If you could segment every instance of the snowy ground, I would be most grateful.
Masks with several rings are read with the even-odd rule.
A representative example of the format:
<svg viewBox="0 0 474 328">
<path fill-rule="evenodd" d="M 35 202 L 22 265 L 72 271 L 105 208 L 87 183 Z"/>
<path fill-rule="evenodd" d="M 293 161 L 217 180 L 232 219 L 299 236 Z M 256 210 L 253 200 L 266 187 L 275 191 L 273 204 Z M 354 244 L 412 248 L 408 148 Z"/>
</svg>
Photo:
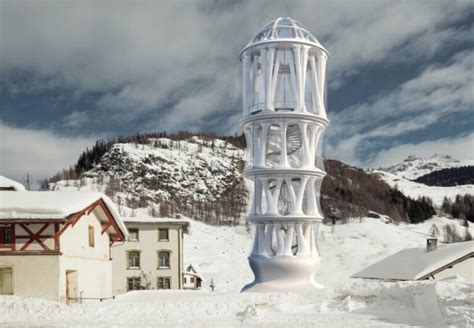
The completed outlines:
<svg viewBox="0 0 474 328">
<path fill-rule="evenodd" d="M 289 293 L 239 294 L 241 287 L 253 279 L 246 259 L 251 243 L 251 236 L 244 227 L 213 227 L 192 220 L 190 234 L 185 236 L 185 261 L 197 267 L 206 280 L 203 291 L 144 291 L 125 294 L 112 301 L 101 303 L 68 306 L 63 304 L 35 299 L 23 299 L 15 297 L 0 297 L 0 323 L 7 326 L 27 325 L 32 326 L 82 326 L 86 325 L 103 326 L 232 326 L 297 327 L 316 326 L 333 327 L 442 326 L 468 327 L 474 325 L 474 286 L 458 280 L 414 282 L 406 283 L 377 283 L 348 278 L 351 274 L 386 256 L 408 247 L 423 247 L 430 227 L 434 222 L 442 232 L 442 225 L 455 222 L 443 218 L 435 218 L 419 225 L 401 225 L 386 224 L 381 219 L 365 219 L 333 227 L 323 226 L 320 232 L 321 269 L 317 280 L 327 288 L 299 294 Z M 212 278 L 216 286 L 215 293 L 208 289 Z M 461 233 L 463 227 L 455 223 Z"/>
</svg>

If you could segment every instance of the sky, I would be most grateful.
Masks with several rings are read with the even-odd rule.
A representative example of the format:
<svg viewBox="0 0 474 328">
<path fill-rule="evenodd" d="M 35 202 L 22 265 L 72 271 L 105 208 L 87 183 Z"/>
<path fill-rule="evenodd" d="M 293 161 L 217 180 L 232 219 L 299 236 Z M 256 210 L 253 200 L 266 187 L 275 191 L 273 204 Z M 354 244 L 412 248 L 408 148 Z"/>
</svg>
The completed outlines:
<svg viewBox="0 0 474 328">
<path fill-rule="evenodd" d="M 241 103 L 241 67 L 239 52 L 266 23 L 280 16 L 292 16 L 310 30 L 331 54 L 328 63 L 328 115 L 331 122 L 324 135 L 323 155 L 363 167 L 381 167 L 399 162 L 409 155 L 424 157 L 437 153 L 447 154 L 459 159 L 474 158 L 474 72 L 473 1 L 438 0 L 398 1 L 373 0 L 349 1 L 80 1 L 15 1 L 1 0 L 0 5 L 0 174 L 22 181 L 28 172 L 38 181 L 74 163 L 82 151 L 98 139 L 130 135 L 139 132 L 191 130 L 231 134 L 240 133 Z"/>
</svg>

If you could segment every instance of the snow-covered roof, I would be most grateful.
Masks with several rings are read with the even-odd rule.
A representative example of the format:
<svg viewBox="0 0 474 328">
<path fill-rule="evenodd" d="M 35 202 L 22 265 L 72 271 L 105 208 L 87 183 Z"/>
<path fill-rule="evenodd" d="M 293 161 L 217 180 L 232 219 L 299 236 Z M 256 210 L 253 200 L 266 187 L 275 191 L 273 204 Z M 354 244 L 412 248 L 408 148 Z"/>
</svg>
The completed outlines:
<svg viewBox="0 0 474 328">
<path fill-rule="evenodd" d="M 186 275 L 199 278 L 202 282 L 206 282 L 206 281 L 202 275 L 198 273 L 189 272 L 185 271 L 187 272 L 183 272 L 183 275 Z"/>
<path fill-rule="evenodd" d="M 166 218 L 142 217 L 124 217 L 123 220 L 126 224 L 134 223 L 137 224 L 164 224 L 179 225 L 183 226 L 184 233 L 188 233 L 188 228 L 190 224 L 190 222 L 185 220 L 180 219 Z"/>
<path fill-rule="evenodd" d="M 166 218 L 145 217 L 123 217 L 124 222 L 127 223 L 155 223 L 172 224 L 176 224 L 189 225 L 189 221 L 181 220 L 182 219 Z"/>
<path fill-rule="evenodd" d="M 26 191 L 26 188 L 22 184 L 18 182 L 0 175 L 0 190 L 7 190 L 22 191 Z"/>
<path fill-rule="evenodd" d="M 113 202 L 105 195 L 99 192 L 83 191 L 38 191 L 22 192 L 0 191 L 0 221 L 5 220 L 25 220 L 23 219 L 33 220 L 37 219 L 60 220 L 64 219 L 73 214 L 83 210 L 98 200 L 102 199 L 114 218 L 118 226 L 125 236 L 129 234 Z"/>
<path fill-rule="evenodd" d="M 469 241 L 451 244 L 439 247 L 435 250 L 427 252 L 425 248 L 417 248 L 405 249 L 378 262 L 353 275 L 352 278 L 362 278 L 388 280 L 416 280 L 423 279 L 440 269 L 450 264 L 470 255 L 474 256 L 474 241 Z"/>
<path fill-rule="evenodd" d="M 328 52 L 321 44 L 312 33 L 310 33 L 307 29 L 303 27 L 301 23 L 289 17 L 278 17 L 278 18 L 266 24 L 251 40 L 246 46 L 242 52 L 255 45 L 271 42 L 278 42 L 282 41 L 287 42 L 289 41 L 303 43 L 319 48 L 328 54 Z"/>
</svg>

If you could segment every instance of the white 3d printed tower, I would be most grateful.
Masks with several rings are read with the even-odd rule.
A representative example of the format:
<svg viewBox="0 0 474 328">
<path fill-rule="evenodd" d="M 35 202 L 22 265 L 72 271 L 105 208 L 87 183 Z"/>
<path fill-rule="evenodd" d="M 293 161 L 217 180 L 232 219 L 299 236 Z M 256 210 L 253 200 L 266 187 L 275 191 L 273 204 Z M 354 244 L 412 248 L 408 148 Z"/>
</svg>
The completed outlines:
<svg viewBox="0 0 474 328">
<path fill-rule="evenodd" d="M 318 225 L 323 218 L 319 201 L 321 184 L 325 174 L 322 162 L 316 159 L 318 141 L 328 122 L 325 109 L 327 51 L 312 34 L 302 27 L 300 23 L 288 17 L 277 19 L 268 24 L 249 42 L 240 55 L 243 65 L 243 118 L 241 122 L 247 143 L 248 157 L 244 173 L 251 195 L 248 220 L 256 225 L 255 239 L 249 262 L 255 276 L 255 281 L 245 286 L 242 291 L 296 291 L 319 286 L 314 279 L 319 267 L 320 259 L 316 241 Z"/>
</svg>

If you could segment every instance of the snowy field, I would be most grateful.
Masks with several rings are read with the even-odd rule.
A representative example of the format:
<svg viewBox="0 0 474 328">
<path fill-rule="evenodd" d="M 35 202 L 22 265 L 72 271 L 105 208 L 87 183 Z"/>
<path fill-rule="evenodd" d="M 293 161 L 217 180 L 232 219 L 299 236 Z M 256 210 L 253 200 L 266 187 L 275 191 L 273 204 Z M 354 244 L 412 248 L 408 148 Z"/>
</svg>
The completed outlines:
<svg viewBox="0 0 474 328">
<path fill-rule="evenodd" d="M 428 186 L 421 183 L 417 183 L 403 178 L 394 174 L 382 171 L 373 171 L 374 173 L 379 174 L 384 181 L 392 187 L 396 187 L 405 195 L 416 199 L 423 196 L 431 198 L 434 206 L 441 206 L 443 202 L 444 197 L 447 197 L 453 201 L 457 195 L 474 194 L 474 185 L 465 185 L 446 187 Z"/>
<path fill-rule="evenodd" d="M 366 218 L 343 225 L 337 225 L 334 230 L 328 226 L 323 226 L 320 232 L 320 246 L 322 261 L 318 281 L 326 287 L 322 290 L 308 291 L 302 294 L 286 293 L 239 294 L 241 287 L 252 280 L 252 274 L 246 259 L 251 243 L 251 236 L 244 227 L 215 227 L 191 220 L 191 233 L 185 236 L 185 263 L 192 263 L 206 279 L 203 291 L 143 291 L 129 293 L 118 297 L 114 300 L 101 303 L 68 306 L 64 304 L 34 299 L 23 299 L 15 297 L 0 297 L 0 323 L 5 326 L 141 326 L 185 326 L 290 327 L 366 327 L 441 326 L 468 327 L 474 325 L 474 286 L 457 279 L 450 280 L 401 283 L 378 283 L 349 278 L 351 274 L 391 254 L 408 247 L 424 247 L 428 231 L 434 222 L 441 229 L 446 224 L 454 222 L 461 233 L 463 228 L 457 222 L 438 217 L 418 225 L 396 225 L 384 223 L 381 219 Z M 212 278 L 216 287 L 214 292 L 210 291 L 209 284 Z"/>
</svg>

